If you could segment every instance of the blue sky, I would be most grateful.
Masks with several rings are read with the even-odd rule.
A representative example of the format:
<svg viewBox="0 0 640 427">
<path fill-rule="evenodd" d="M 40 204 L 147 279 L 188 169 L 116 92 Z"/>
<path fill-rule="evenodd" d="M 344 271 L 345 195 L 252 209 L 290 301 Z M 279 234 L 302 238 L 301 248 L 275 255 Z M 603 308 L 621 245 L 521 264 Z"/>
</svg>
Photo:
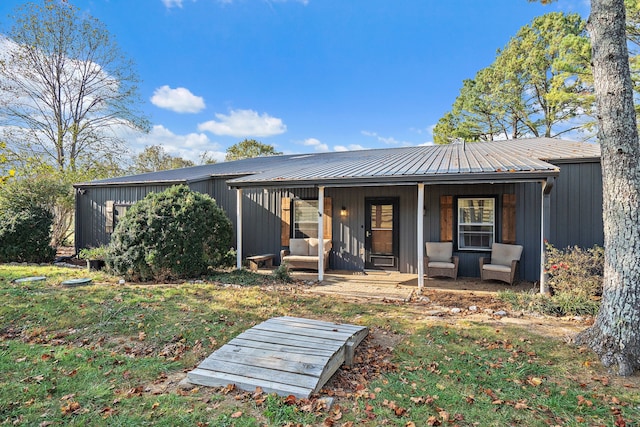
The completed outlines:
<svg viewBox="0 0 640 427">
<path fill-rule="evenodd" d="M 273 145 L 285 154 L 426 144 L 432 141 L 431 128 L 451 106 L 463 81 L 494 61 L 496 52 L 524 25 L 537 16 L 553 11 L 576 12 L 588 17 L 587 0 L 562 0 L 547 6 L 520 0 L 93 0 L 69 0 L 104 23 L 123 51 L 135 61 L 141 81 L 142 108 L 148 115 L 153 126 L 149 135 L 129 137 L 129 146 L 134 153 L 148 145 L 162 144 L 169 153 L 195 160 L 206 150 L 221 162 L 228 146 L 249 137 Z M 10 22 L 8 16 L 20 0 L 1 0 L 0 18 L 4 27 Z"/>
</svg>

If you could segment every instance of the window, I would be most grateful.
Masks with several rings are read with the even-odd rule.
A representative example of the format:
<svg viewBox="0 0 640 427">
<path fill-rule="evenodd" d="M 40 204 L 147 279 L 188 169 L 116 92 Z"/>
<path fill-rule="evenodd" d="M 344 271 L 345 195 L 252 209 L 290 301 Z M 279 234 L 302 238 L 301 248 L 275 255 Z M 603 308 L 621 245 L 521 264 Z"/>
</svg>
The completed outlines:
<svg viewBox="0 0 640 427">
<path fill-rule="evenodd" d="M 457 204 L 458 208 L 458 249 L 463 250 L 489 250 L 494 242 L 495 236 L 495 211 L 496 203 L 494 198 L 458 198 Z"/>
<path fill-rule="evenodd" d="M 293 201 L 293 238 L 318 238 L 318 200 L 303 200 L 297 199 Z"/>
</svg>

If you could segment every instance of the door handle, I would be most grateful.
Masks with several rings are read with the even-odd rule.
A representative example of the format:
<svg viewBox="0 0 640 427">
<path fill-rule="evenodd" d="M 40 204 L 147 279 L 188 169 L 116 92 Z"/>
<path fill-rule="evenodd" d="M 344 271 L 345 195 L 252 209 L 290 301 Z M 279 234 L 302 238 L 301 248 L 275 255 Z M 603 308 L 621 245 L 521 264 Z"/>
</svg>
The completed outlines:
<svg viewBox="0 0 640 427">
<path fill-rule="evenodd" d="M 371 237 L 371 231 L 366 231 L 366 235 L 367 239 L 369 237 Z"/>
</svg>

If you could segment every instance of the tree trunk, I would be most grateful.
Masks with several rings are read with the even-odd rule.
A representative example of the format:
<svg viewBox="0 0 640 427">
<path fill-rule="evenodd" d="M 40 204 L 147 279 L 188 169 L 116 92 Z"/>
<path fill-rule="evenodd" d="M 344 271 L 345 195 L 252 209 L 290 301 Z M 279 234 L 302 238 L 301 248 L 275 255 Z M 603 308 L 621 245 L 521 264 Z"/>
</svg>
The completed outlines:
<svg viewBox="0 0 640 427">
<path fill-rule="evenodd" d="M 618 375 L 627 376 L 640 368 L 640 154 L 625 34 L 625 15 L 624 0 L 592 0 L 588 29 L 592 40 L 594 84 L 598 114 L 599 138 L 602 150 L 603 196 L 603 208 L 605 255 L 604 287 L 600 311 L 593 326 L 576 337 L 576 343 L 587 345 L 596 352 L 606 367 L 617 367 Z"/>
</svg>

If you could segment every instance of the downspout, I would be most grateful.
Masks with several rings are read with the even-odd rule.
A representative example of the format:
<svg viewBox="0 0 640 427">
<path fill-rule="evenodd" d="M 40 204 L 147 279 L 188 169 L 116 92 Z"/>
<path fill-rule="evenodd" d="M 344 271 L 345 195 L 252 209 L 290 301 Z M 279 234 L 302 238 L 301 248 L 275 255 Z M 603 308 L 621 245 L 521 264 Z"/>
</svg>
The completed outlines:
<svg viewBox="0 0 640 427">
<path fill-rule="evenodd" d="M 541 182 L 541 227 L 540 250 L 540 294 L 548 294 L 550 290 L 546 282 L 547 274 L 545 270 L 546 260 L 546 245 L 550 232 L 550 193 L 555 182 L 555 178 L 547 178 L 546 180 Z"/>
<path fill-rule="evenodd" d="M 324 186 L 319 186 L 318 189 L 318 281 L 321 282 L 323 281 L 324 269 L 324 220 L 323 216 L 324 208 Z"/>
<path fill-rule="evenodd" d="M 237 253 L 237 259 L 236 266 L 238 270 L 242 270 L 242 262 L 243 252 L 242 243 L 243 239 L 242 230 L 242 206 L 243 190 L 239 187 L 236 191 L 236 211 L 236 217 Z"/>
<path fill-rule="evenodd" d="M 418 284 L 419 292 L 422 292 L 424 285 L 424 209 L 424 190 L 425 186 L 424 183 L 419 183 L 417 189 L 418 187 L 417 215 L 417 264 Z"/>
</svg>

